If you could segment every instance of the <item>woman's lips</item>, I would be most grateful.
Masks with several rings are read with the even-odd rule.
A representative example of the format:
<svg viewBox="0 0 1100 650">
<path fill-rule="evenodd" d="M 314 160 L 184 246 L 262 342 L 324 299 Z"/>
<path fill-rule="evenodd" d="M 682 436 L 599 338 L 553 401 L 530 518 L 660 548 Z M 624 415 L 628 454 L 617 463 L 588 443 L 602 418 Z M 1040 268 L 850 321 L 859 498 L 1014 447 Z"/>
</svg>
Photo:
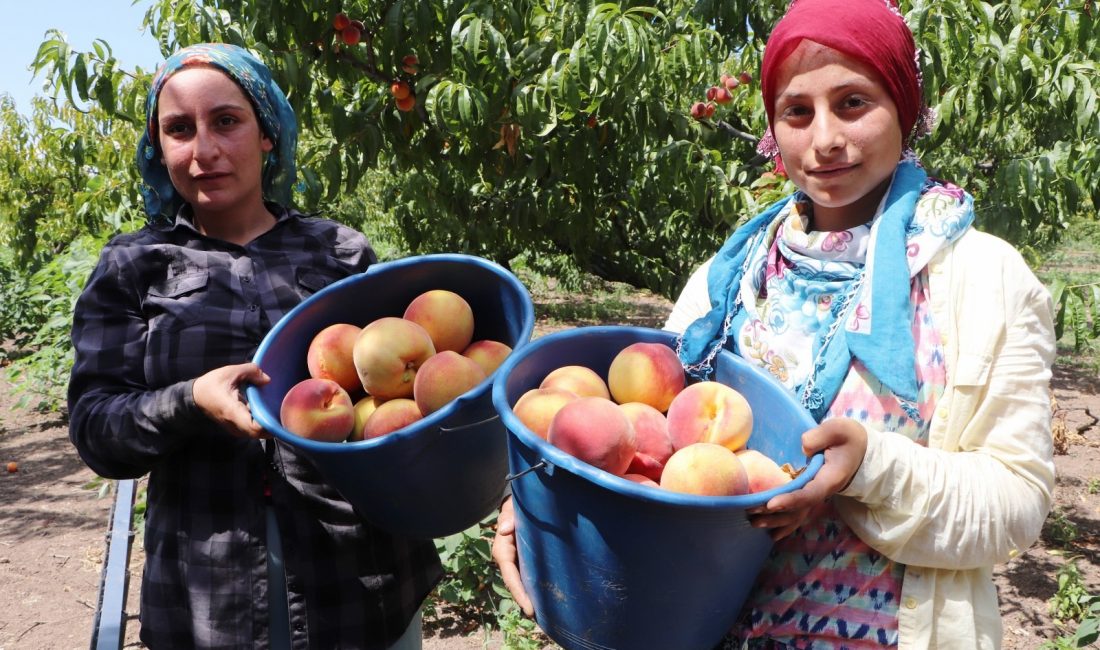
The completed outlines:
<svg viewBox="0 0 1100 650">
<path fill-rule="evenodd" d="M 808 170 L 807 172 L 811 177 L 826 179 L 840 176 L 857 168 L 859 165 L 853 164 L 851 165 L 835 166 Z"/>
</svg>

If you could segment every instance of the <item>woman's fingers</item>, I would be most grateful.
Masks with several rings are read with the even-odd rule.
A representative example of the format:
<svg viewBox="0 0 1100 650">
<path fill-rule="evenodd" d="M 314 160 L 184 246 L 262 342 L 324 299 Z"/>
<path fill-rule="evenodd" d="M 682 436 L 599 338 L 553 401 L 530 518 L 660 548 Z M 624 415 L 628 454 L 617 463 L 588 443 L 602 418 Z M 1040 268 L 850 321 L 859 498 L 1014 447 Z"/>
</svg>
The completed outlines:
<svg viewBox="0 0 1100 650">
<path fill-rule="evenodd" d="M 492 546 L 492 556 L 499 568 L 502 580 L 517 604 L 527 616 L 533 616 L 534 612 L 533 605 L 523 586 L 518 564 L 518 551 L 515 539 L 515 523 L 512 499 L 509 497 L 502 505 L 498 516 L 496 533 Z"/>
<path fill-rule="evenodd" d="M 247 384 L 262 385 L 271 380 L 254 362 L 220 367 L 197 378 L 193 385 L 193 395 L 197 406 L 211 419 L 232 435 L 251 438 L 270 438 L 270 434 L 254 421 L 244 398 L 243 386 Z"/>
</svg>

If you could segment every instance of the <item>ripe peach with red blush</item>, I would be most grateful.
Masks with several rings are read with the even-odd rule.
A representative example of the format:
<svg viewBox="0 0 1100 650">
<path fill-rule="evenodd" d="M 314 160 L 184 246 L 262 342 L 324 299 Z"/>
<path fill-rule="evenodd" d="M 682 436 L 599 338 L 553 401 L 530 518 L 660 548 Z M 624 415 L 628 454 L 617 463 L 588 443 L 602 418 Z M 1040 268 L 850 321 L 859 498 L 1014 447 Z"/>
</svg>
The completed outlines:
<svg viewBox="0 0 1100 650">
<path fill-rule="evenodd" d="M 384 400 L 411 396 L 416 372 L 423 363 L 436 352 L 429 333 L 422 327 L 414 322 L 398 317 L 382 317 L 365 326 L 356 341 L 353 351 L 354 363 L 362 385 L 369 394 Z"/>
<path fill-rule="evenodd" d="M 381 403 L 367 419 L 364 425 L 363 434 L 363 439 L 373 439 L 404 428 L 418 421 L 423 417 L 415 401 L 407 398 L 397 398 Z"/>
<path fill-rule="evenodd" d="M 731 387 L 716 381 L 704 381 L 686 386 L 670 404 L 667 415 L 670 436 L 674 448 L 678 450 L 693 443 L 704 442 L 719 444 L 733 451 L 739 450 L 745 445 L 752 431 L 753 417 L 751 407 L 743 395 Z"/>
<path fill-rule="evenodd" d="M 346 391 L 331 379 L 308 378 L 291 387 L 283 398 L 280 407 L 280 420 L 283 427 L 295 435 L 315 440 L 330 442 L 344 441 L 352 431 L 355 418 L 352 400 Z"/>
<path fill-rule="evenodd" d="M 361 30 L 350 24 L 340 31 L 340 37 L 345 44 L 349 46 L 355 46 L 361 41 Z"/>
<path fill-rule="evenodd" d="M 416 55 L 411 54 L 403 57 L 402 60 L 402 69 L 405 73 L 415 75 L 418 71 L 418 59 Z"/>
<path fill-rule="evenodd" d="M 557 412 L 566 404 L 579 398 L 574 393 L 558 388 L 540 388 L 527 391 L 518 399 L 512 409 L 515 416 L 530 430 L 541 438 L 546 440 L 550 424 Z"/>
<path fill-rule="evenodd" d="M 358 441 L 364 439 L 363 432 L 366 421 L 382 402 L 373 396 L 367 395 L 356 401 L 354 405 L 355 423 L 352 432 L 348 437 L 348 441 Z"/>
<path fill-rule="evenodd" d="M 637 483 L 651 487 L 659 487 L 659 483 L 645 475 L 629 472 L 623 475 L 623 478 L 630 480 Z"/>
<path fill-rule="evenodd" d="M 336 323 L 324 328 L 314 336 L 308 348 L 306 357 L 308 372 L 311 377 L 330 379 L 339 384 L 342 388 L 351 394 L 362 388 L 353 360 L 353 352 L 356 341 L 361 331 L 360 327 L 346 323 Z"/>
<path fill-rule="evenodd" d="M 391 83 L 390 90 L 395 99 L 404 99 L 410 95 L 410 88 L 407 82 L 400 80 L 396 80 Z"/>
<path fill-rule="evenodd" d="M 485 339 L 473 342 L 462 351 L 463 355 L 475 361 L 483 370 L 487 376 L 492 374 L 512 352 L 512 348 L 506 344 L 499 341 Z"/>
<path fill-rule="evenodd" d="M 593 370 L 587 367 L 579 365 L 566 365 L 554 369 L 544 378 L 539 387 L 544 388 L 560 388 L 573 393 L 579 397 L 598 397 L 610 400 L 611 396 L 607 385 L 603 378 Z"/>
<path fill-rule="evenodd" d="M 734 452 L 724 446 L 703 442 L 689 445 L 678 450 L 668 459 L 661 477 L 660 486 L 670 491 L 707 496 L 732 496 L 746 494 L 749 488 L 748 478 L 744 467 Z"/>
<path fill-rule="evenodd" d="M 422 327 L 429 333 L 436 351 L 452 350 L 460 353 L 471 343 L 474 329 L 474 317 L 472 309 L 468 302 L 457 293 L 441 289 L 437 289 L 424 292 L 413 299 L 404 312 L 403 318 L 416 323 Z"/>
<path fill-rule="evenodd" d="M 486 374 L 477 362 L 452 350 L 445 350 L 437 353 L 425 361 L 418 371 L 414 380 L 413 396 L 423 415 L 426 416 L 442 408 L 456 398 L 472 389 L 485 380 Z"/>
<path fill-rule="evenodd" d="M 613 358 L 608 371 L 607 384 L 612 398 L 621 404 L 636 402 L 647 404 L 661 412 L 667 411 L 672 401 L 685 386 L 685 373 L 676 352 L 669 346 L 659 343 L 637 342 L 627 346 Z"/>
<path fill-rule="evenodd" d="M 618 405 L 608 399 L 597 397 L 581 397 L 564 405 L 553 418 L 549 427 L 547 439 L 549 443 L 585 462 L 598 468 L 616 475 L 625 474 L 635 454 L 635 436 L 629 420 Z"/>
<path fill-rule="evenodd" d="M 761 492 L 785 485 L 791 481 L 792 477 L 786 472 L 773 460 L 757 450 L 744 449 L 736 453 L 746 470 L 750 492 Z"/>
<path fill-rule="evenodd" d="M 649 477 L 655 481 L 659 479 L 665 463 L 673 451 L 666 418 L 662 413 L 650 405 L 639 402 L 630 402 L 619 405 L 630 421 L 635 433 L 636 452 L 627 471 Z"/>
</svg>

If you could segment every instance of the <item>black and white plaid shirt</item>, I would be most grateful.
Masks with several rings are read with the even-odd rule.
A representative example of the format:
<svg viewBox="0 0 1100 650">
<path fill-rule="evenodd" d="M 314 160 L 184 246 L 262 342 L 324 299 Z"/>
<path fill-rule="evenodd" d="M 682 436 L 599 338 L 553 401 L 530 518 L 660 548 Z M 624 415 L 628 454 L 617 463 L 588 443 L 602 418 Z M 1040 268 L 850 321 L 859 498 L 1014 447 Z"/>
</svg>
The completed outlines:
<svg viewBox="0 0 1100 650">
<path fill-rule="evenodd" d="M 385 648 L 399 636 L 443 572 L 432 542 L 397 539 L 363 522 L 345 500 L 324 482 L 313 465 L 287 445 L 234 438 L 203 417 L 192 397 L 193 379 L 216 367 L 250 360 L 267 330 L 300 301 L 333 281 L 365 270 L 376 258 L 364 235 L 336 223 L 269 206 L 278 219 L 271 230 L 244 247 L 199 235 L 183 211 L 175 222 L 116 237 L 107 245 L 76 306 L 72 336 L 76 354 L 69 390 L 70 438 L 87 464 L 105 478 L 135 478 L 149 473 L 145 539 L 146 561 L 142 585 L 141 639 L 152 648 L 255 648 L 268 646 L 265 504 L 275 507 L 284 547 L 293 648 Z"/>
</svg>

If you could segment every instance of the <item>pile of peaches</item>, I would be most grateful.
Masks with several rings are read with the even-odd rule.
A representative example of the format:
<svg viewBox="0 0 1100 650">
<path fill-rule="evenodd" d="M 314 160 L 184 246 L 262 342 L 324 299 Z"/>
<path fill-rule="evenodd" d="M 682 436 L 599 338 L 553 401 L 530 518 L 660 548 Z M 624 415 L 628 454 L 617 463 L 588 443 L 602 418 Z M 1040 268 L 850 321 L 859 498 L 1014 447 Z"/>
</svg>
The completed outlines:
<svg viewBox="0 0 1100 650">
<path fill-rule="evenodd" d="M 523 393 L 513 407 L 513 413 L 529 430 L 560 449 L 601 470 L 643 484 L 682 493 L 710 496 L 732 496 L 767 490 L 785 484 L 793 478 L 789 464 L 782 467 L 762 453 L 745 447 L 753 429 L 752 407 L 740 392 L 714 380 L 689 384 L 680 361 L 672 348 L 660 343 L 637 342 L 625 347 L 613 357 L 606 378 L 582 364 L 559 366 L 547 374 L 538 387 Z"/>
<path fill-rule="evenodd" d="M 291 387 L 280 404 L 280 421 L 284 428 L 300 437 L 329 442 L 355 441 L 376 438 L 404 428 L 438 410 L 481 383 L 496 370 L 513 349 L 505 343 L 487 339 L 473 341 L 475 319 L 468 301 L 452 291 L 433 289 L 420 294 L 409 303 L 402 316 L 380 317 L 361 327 L 347 322 L 329 325 L 316 334 L 307 348 L 306 361 L 309 377 Z"/>
</svg>

